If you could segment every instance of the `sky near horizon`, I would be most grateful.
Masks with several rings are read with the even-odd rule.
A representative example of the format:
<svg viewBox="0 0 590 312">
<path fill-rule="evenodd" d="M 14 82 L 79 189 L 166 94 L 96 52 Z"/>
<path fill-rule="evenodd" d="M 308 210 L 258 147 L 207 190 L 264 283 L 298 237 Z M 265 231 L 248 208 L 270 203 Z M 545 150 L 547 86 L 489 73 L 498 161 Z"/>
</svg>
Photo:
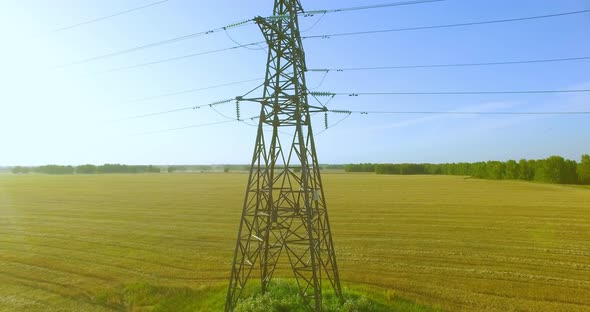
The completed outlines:
<svg viewBox="0 0 590 312">
<path fill-rule="evenodd" d="M 127 117 L 209 103 L 241 95 L 258 85 L 260 81 L 137 101 L 148 97 L 264 77 L 267 51 L 261 49 L 236 49 L 108 73 L 112 69 L 169 58 L 264 40 L 256 25 L 249 25 L 135 52 L 70 66 L 61 65 L 221 26 L 271 13 L 273 1 L 205 1 L 171 0 L 143 9 L 61 31 L 56 29 L 155 2 L 148 0 L 34 0 L 2 0 L 0 4 L 0 91 L 0 166 L 56 164 L 213 164 L 250 162 L 257 128 L 237 122 L 156 133 L 148 132 L 228 120 L 222 116 L 235 116 L 235 104 L 221 105 L 218 112 L 205 108 L 130 120 L 119 120 Z M 590 115 L 404 115 L 354 114 L 339 123 L 345 115 L 329 114 L 329 124 L 335 126 L 324 131 L 323 114 L 313 120 L 320 163 L 385 162 L 449 162 L 541 158 L 557 154 L 577 161 L 582 153 L 590 153 Z M 507 23 L 303 40 L 308 68 L 338 68 L 509 61 L 582 57 L 590 56 L 590 13 Z M 590 89 L 590 60 L 563 62 L 473 67 L 423 68 L 368 71 L 331 72 L 325 76 L 317 72 L 307 72 L 308 87 L 320 91 L 349 93 L 370 92 L 498 91 Z M 431 3 L 302 17 L 301 28 L 306 36 L 380 29 L 459 23 L 543 15 L 590 9 L 589 0 L 448 0 Z M 492 112 L 559 111 L 590 111 L 590 93 L 553 94 L 419 95 L 336 97 L 330 102 L 330 109 L 388 111 L 469 111 Z M 301 1 L 306 10 L 341 8 L 396 1 L 326 1 Z M 252 103 L 242 103 L 242 117 L 255 116 L 259 109 Z"/>
</svg>

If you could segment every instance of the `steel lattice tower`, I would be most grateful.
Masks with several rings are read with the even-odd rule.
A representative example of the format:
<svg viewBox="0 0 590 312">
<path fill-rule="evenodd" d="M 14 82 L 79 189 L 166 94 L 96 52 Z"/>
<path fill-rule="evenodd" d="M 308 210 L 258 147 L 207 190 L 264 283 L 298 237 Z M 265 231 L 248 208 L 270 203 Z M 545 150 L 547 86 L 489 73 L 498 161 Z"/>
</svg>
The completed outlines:
<svg viewBox="0 0 590 312">
<path fill-rule="evenodd" d="M 325 111 L 325 107 L 315 107 L 308 104 L 305 76 L 306 68 L 304 52 L 299 31 L 298 16 L 303 10 L 299 0 L 275 0 L 273 16 L 268 18 L 255 18 L 268 44 L 268 57 L 263 97 L 243 100 L 260 102 L 261 109 L 257 135 L 236 246 L 226 304 L 226 311 L 232 311 L 255 267 L 259 265 L 262 293 L 267 290 L 281 255 L 286 253 L 300 292 L 311 309 L 322 310 L 322 281 L 328 281 L 338 297 L 342 298 L 339 277 L 312 129 L 310 113 Z M 269 137 L 265 137 L 264 129 L 271 130 Z"/>
</svg>

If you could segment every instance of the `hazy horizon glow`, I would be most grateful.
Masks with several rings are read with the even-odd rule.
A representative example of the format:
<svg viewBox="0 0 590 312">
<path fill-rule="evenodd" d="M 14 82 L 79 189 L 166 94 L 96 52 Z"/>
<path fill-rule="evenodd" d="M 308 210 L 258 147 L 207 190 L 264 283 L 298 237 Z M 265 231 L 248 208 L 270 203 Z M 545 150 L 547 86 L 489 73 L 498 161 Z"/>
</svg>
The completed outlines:
<svg viewBox="0 0 590 312">
<path fill-rule="evenodd" d="M 223 0 L 213 2 L 174 0 L 139 11 L 59 32 L 50 30 L 153 2 L 144 0 L 72 1 L 7 0 L 0 3 L 0 35 L 4 39 L 0 53 L 0 166 L 58 164 L 71 165 L 112 163 L 170 165 L 178 164 L 249 164 L 257 129 L 241 123 L 231 123 L 152 134 L 142 133 L 226 120 L 215 111 L 207 108 L 132 120 L 116 121 L 122 118 L 212 102 L 241 95 L 258 85 L 258 81 L 143 101 L 134 100 L 156 95 L 264 77 L 266 52 L 262 50 L 239 49 L 105 74 L 111 69 L 199 52 L 236 46 L 223 32 L 75 66 L 55 67 L 88 58 L 221 26 L 271 12 L 272 1 L 246 2 Z M 354 115 L 315 138 L 321 163 L 393 162 L 434 163 L 517 159 L 535 159 L 558 155 L 577 160 L 583 153 L 590 153 L 590 116 Z M 324 68 L 485 62 L 590 56 L 587 31 L 590 27 L 590 13 L 572 16 L 513 23 L 324 39 L 304 39 L 308 68 Z M 322 73 L 306 73 L 310 88 L 331 92 L 478 91 L 590 88 L 590 60 L 536 64 L 480 67 L 409 69 L 330 73 L 322 83 Z M 492 2 L 476 1 L 452 1 L 327 15 L 312 28 L 320 16 L 301 18 L 302 27 L 306 35 L 467 22 L 548 14 L 589 9 L 589 2 L 577 0 L 549 1 L 524 0 L 518 2 L 501 0 Z M 447 95 L 339 97 L 330 102 L 331 109 L 408 111 L 590 111 L 590 94 L 547 94 L 527 95 L 506 94 L 458 96 Z M 262 37 L 255 24 L 230 30 L 231 38 L 241 43 L 261 41 Z M 367 1 L 301 1 L 307 10 L 365 5 Z M 242 103 L 242 116 L 254 116 L 259 112 L 255 104 Z M 235 117 L 235 104 L 219 106 L 219 114 Z M 325 129 L 321 113 L 314 121 L 316 134 Z M 329 116 L 330 125 L 338 122 L 343 116 L 333 114 Z"/>
</svg>

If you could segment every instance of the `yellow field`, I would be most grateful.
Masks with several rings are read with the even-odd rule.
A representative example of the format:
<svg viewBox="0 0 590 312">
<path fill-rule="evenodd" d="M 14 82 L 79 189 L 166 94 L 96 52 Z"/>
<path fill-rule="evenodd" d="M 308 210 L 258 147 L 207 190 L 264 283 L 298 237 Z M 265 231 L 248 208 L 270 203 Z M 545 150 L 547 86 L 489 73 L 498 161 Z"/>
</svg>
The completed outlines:
<svg viewBox="0 0 590 312">
<path fill-rule="evenodd" d="M 324 180 L 341 277 L 345 284 L 363 284 L 394 291 L 397 295 L 452 311 L 590 311 L 590 189 L 510 181 L 491 181 L 442 176 L 379 176 L 371 174 L 324 174 Z M 247 174 L 173 174 L 73 176 L 0 176 L 0 311 L 105 311 L 107 306 L 96 303 L 96 298 L 116 287 L 139 282 L 153 285 L 196 288 L 203 285 L 224 283 L 228 277 Z"/>
</svg>

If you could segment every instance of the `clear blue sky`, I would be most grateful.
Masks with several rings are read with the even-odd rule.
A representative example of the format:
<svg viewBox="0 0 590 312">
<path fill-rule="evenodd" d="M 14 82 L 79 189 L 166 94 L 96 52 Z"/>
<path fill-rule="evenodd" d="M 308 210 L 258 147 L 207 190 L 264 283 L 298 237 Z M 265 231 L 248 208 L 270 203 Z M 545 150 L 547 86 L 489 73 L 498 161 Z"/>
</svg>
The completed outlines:
<svg viewBox="0 0 590 312">
<path fill-rule="evenodd" d="M 130 116 L 207 103 L 240 95 L 256 86 L 256 82 L 141 102 L 131 100 L 160 94 L 255 78 L 264 77 L 266 55 L 264 51 L 240 49 L 107 74 L 96 74 L 113 68 L 236 45 L 222 32 L 111 58 L 55 70 L 54 66 L 225 25 L 271 12 L 273 1 L 208 1 L 174 0 L 135 12 L 55 33 L 50 30 L 153 2 L 148 0 L 35 0 L 3 0 L 0 5 L 0 34 L 2 38 L 0 84 L 0 165 L 17 165 L 107 163 L 149 164 L 248 163 L 251 157 L 256 128 L 235 123 L 147 135 L 134 135 L 145 132 L 225 120 L 215 112 L 205 109 L 117 122 L 110 121 Z M 321 163 L 378 162 L 445 162 L 539 158 L 557 154 L 574 159 L 590 151 L 590 116 L 478 116 L 354 115 L 316 138 Z M 317 68 L 502 61 L 590 56 L 590 13 L 570 16 L 510 23 L 324 39 L 304 40 L 308 67 Z M 521 90 L 590 88 L 590 61 L 486 67 L 388 70 L 330 73 L 318 90 L 332 92 Z M 590 9 L 590 0 L 449 0 L 444 2 L 326 15 L 307 35 L 500 19 Z M 590 111 L 590 94 L 546 94 L 542 95 L 399 96 L 337 97 L 330 104 L 332 109 L 372 110 L 547 111 Z M 389 2 L 383 1 L 301 1 L 306 9 L 326 9 Z M 231 37 L 242 43 L 261 41 L 262 37 L 255 24 L 231 30 Z M 310 87 L 316 86 L 323 76 L 318 73 L 307 73 Z M 307 29 L 317 21 L 317 17 L 302 18 L 302 29 Z M 252 104 L 243 104 L 243 116 L 258 112 Z M 235 108 L 231 104 L 219 108 L 222 113 L 235 116 Z M 317 133 L 323 129 L 323 115 L 314 120 Z M 342 115 L 330 115 L 330 124 L 336 123 Z"/>
</svg>

